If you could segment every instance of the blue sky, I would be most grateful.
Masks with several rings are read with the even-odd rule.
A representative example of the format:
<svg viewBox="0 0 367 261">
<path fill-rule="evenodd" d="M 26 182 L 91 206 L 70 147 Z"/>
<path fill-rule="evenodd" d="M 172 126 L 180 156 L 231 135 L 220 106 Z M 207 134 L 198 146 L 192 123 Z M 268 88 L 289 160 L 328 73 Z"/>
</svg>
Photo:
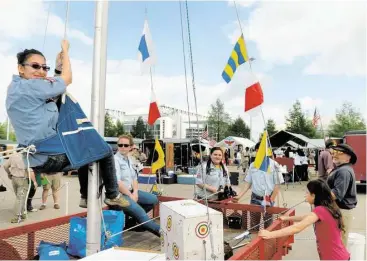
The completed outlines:
<svg viewBox="0 0 367 261">
<path fill-rule="evenodd" d="M 264 109 L 267 118 L 274 118 L 280 127 L 284 125 L 284 115 L 296 99 L 300 99 L 305 108 L 311 115 L 315 106 L 318 106 L 325 121 L 329 121 L 344 100 L 351 101 L 364 115 L 366 108 L 366 77 L 360 72 L 365 70 L 365 37 L 358 37 L 363 30 L 348 36 L 351 42 L 343 41 L 344 36 L 338 38 L 337 31 L 342 35 L 358 29 L 363 29 L 361 23 L 366 17 L 365 11 L 356 15 L 359 6 L 347 3 L 343 6 L 331 2 L 323 4 L 318 8 L 305 1 L 302 8 L 284 1 L 283 5 L 265 2 L 251 4 L 238 4 L 239 15 L 244 29 L 245 38 L 250 56 L 257 58 L 252 67 L 263 85 L 265 100 Z M 157 98 L 162 103 L 182 109 L 187 108 L 181 93 L 173 101 L 169 95 L 176 88 L 181 91 L 176 85 L 184 83 L 178 79 L 184 75 L 179 6 L 178 2 L 140 2 L 122 2 L 112 1 L 109 8 L 108 59 L 113 60 L 122 68 L 120 74 L 124 73 L 123 61 L 137 61 L 137 50 L 144 23 L 145 7 L 148 11 L 148 20 L 158 60 L 154 70 L 157 80 Z M 226 1 L 218 2 L 201 2 L 189 1 L 189 9 L 195 76 L 198 92 L 203 93 L 198 98 L 199 108 L 202 113 L 207 112 L 210 104 L 218 97 L 222 98 L 233 117 L 239 115 L 248 121 L 248 116 L 243 113 L 243 78 L 249 67 L 246 63 L 238 70 L 232 84 L 226 85 L 220 75 L 234 45 L 233 39 L 237 39 L 239 35 L 239 28 L 234 7 Z M 81 32 L 93 40 L 95 2 L 77 2 L 71 1 L 70 6 L 69 28 Z M 34 32 L 27 37 L 14 37 L 5 34 L 0 40 L 4 40 L 12 46 L 1 53 L 6 57 L 11 57 L 20 49 L 33 47 L 42 49 L 45 20 L 40 20 L 38 24 L 39 32 Z M 70 39 L 72 59 L 81 61 L 81 70 L 91 66 L 93 50 L 92 46 L 75 37 Z M 144 108 L 151 95 L 147 92 L 141 102 L 136 101 L 132 104 L 110 97 L 106 105 L 129 113 L 140 107 Z M 49 31 L 46 38 L 45 54 L 52 60 L 59 49 L 60 36 L 64 28 L 54 26 L 58 33 Z M 133 83 L 115 82 L 111 80 L 110 95 L 119 92 L 124 95 L 137 86 Z M 51 2 L 51 14 L 57 16 L 64 22 L 66 6 L 66 2 Z M 320 20 L 316 10 L 322 9 L 330 12 L 329 19 Z M 190 73 L 187 39 L 186 17 L 184 17 L 184 28 L 188 69 Z M 46 14 L 48 3 L 44 3 L 38 7 Z M 255 119 L 255 123 L 260 130 L 262 119 Z M 82 93 L 78 93 L 79 98 L 88 100 L 91 96 L 81 97 Z M 343 23 L 349 16 L 353 18 L 351 22 Z M 340 23 L 347 24 L 344 28 L 337 29 Z M 307 73 L 308 68 L 314 62 L 311 73 Z M 140 80 L 137 85 L 144 84 L 147 80 Z M 84 77 L 91 77 L 87 73 Z M 337 14 L 343 14 L 344 18 Z"/>
</svg>

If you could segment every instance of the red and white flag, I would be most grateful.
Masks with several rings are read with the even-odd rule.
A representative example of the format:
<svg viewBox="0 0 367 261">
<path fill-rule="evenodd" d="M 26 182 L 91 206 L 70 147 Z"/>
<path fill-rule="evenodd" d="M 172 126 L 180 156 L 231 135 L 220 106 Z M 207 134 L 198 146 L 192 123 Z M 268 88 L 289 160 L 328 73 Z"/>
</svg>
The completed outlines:
<svg viewBox="0 0 367 261">
<path fill-rule="evenodd" d="M 245 88 L 244 107 L 244 111 L 247 112 L 253 112 L 255 108 L 256 108 L 262 104 L 264 100 L 262 88 L 259 82 L 253 73 L 249 73 L 245 80 L 245 84 L 246 90 Z"/>
<path fill-rule="evenodd" d="M 155 94 L 153 89 L 152 88 L 151 96 L 151 100 L 149 108 L 148 123 L 149 125 L 153 125 L 157 119 L 159 119 L 161 116 L 156 99 Z"/>
</svg>

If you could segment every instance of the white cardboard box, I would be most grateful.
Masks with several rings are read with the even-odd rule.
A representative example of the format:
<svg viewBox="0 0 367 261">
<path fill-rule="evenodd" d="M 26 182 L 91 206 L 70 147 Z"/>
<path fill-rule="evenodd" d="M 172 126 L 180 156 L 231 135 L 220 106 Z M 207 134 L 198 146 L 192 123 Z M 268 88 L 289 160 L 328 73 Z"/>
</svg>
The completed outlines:
<svg viewBox="0 0 367 261">
<path fill-rule="evenodd" d="M 224 260 L 223 237 L 223 217 L 222 213 L 213 209 L 209 208 L 209 214 L 211 222 L 213 237 L 214 253 L 212 253 L 211 240 L 208 222 L 207 207 L 193 200 L 180 200 L 176 201 L 164 202 L 160 204 L 160 222 L 162 232 L 161 241 L 162 252 L 166 254 L 166 260 L 213 260 L 212 254 L 216 256 L 215 260 Z"/>
</svg>

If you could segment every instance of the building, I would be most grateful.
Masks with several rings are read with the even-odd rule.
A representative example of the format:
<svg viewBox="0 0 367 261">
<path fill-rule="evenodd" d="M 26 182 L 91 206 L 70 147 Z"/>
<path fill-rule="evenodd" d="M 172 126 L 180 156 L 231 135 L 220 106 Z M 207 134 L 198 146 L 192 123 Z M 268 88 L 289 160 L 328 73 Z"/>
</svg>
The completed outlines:
<svg viewBox="0 0 367 261">
<path fill-rule="evenodd" d="M 157 120 L 153 127 L 147 124 L 148 114 L 127 114 L 121 111 L 113 110 L 108 109 L 106 110 L 112 118 L 116 121 L 117 119 L 123 122 L 125 131 L 128 132 L 132 132 L 133 127 L 136 123 L 140 116 L 147 125 L 147 129 L 154 137 L 158 137 L 159 139 L 168 138 L 175 138 L 180 139 L 187 138 L 191 138 L 191 134 L 194 138 L 202 135 L 206 123 L 203 121 L 199 121 L 199 132 L 194 125 L 194 123 L 196 127 L 196 118 L 194 113 L 188 113 L 185 111 L 162 105 L 160 106 L 160 110 L 162 117 Z M 189 126 L 188 117 L 191 116 L 191 127 Z M 199 115 L 199 119 L 207 117 L 205 116 Z M 185 134 L 189 131 L 189 135 Z"/>
</svg>

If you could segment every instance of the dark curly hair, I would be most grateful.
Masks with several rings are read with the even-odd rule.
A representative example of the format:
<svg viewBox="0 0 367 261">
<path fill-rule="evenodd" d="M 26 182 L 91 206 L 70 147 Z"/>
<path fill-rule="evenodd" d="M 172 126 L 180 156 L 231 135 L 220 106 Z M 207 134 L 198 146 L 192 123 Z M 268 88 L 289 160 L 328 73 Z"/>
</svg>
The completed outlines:
<svg viewBox="0 0 367 261">
<path fill-rule="evenodd" d="M 37 54 L 35 55 L 40 55 L 45 58 L 45 56 L 39 51 L 35 49 L 25 49 L 24 51 L 17 53 L 17 60 L 19 65 L 23 65 L 27 59 L 31 56 Z"/>
</svg>

